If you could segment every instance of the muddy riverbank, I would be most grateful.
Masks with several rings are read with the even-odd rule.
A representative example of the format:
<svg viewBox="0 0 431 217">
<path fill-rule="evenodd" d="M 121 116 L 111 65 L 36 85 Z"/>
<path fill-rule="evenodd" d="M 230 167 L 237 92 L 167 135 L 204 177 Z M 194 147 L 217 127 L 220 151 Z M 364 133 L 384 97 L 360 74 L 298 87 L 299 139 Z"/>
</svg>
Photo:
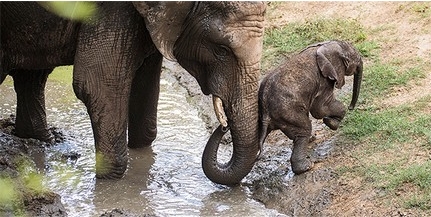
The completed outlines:
<svg viewBox="0 0 431 217">
<path fill-rule="evenodd" d="M 0 216 L 13 216 L 25 214 L 27 216 L 67 216 L 66 211 L 60 199 L 60 195 L 48 189 L 44 189 L 41 185 L 37 172 L 35 163 L 31 157 L 30 149 L 37 151 L 34 147 L 39 147 L 42 149 L 49 144 L 33 139 L 22 139 L 13 135 L 14 125 L 14 116 L 8 118 L 0 119 L 0 177 L 2 193 L 0 208 Z M 62 138 L 57 136 L 58 140 Z M 56 133 L 55 135 L 60 135 Z"/>
<path fill-rule="evenodd" d="M 290 164 L 291 142 L 282 133 L 275 131 L 268 137 L 263 154 L 251 172 L 243 181 L 241 186 L 235 187 L 233 191 L 246 191 L 249 198 L 262 203 L 270 209 L 279 210 L 279 212 L 267 211 L 273 215 L 293 214 L 308 215 L 318 213 L 329 203 L 333 186 L 330 182 L 335 174 L 330 169 L 324 168 L 314 170 L 301 176 L 294 176 L 290 169 Z M 49 144 L 32 139 L 21 139 L 13 135 L 14 124 L 13 117 L 3 117 L 0 126 L 0 144 L 2 171 L 3 177 L 10 177 L 14 180 L 20 180 L 27 175 L 18 170 L 19 166 L 17 159 L 25 158 L 30 171 L 44 170 L 39 174 L 45 174 L 55 165 L 45 162 L 48 160 L 73 166 L 75 161 L 80 160 L 83 150 L 74 150 L 70 148 L 49 155 L 53 156 L 45 159 L 41 163 L 35 158 L 37 151 L 45 154 L 46 150 L 55 149 L 59 146 L 64 146 L 64 141 L 72 141 L 77 140 L 71 131 L 55 128 L 51 129 L 56 138 L 54 144 Z M 190 75 L 176 63 L 164 61 L 163 73 L 167 73 L 165 77 L 176 85 L 181 86 L 186 94 L 185 99 L 192 107 L 196 108 L 197 114 L 204 124 L 204 128 L 207 136 L 217 127 L 218 123 L 213 111 L 211 97 L 202 95 L 200 88 L 194 78 Z M 45 188 L 43 194 L 38 194 L 37 198 L 31 191 L 25 190 L 21 194 L 29 194 L 20 198 L 21 209 L 31 216 L 36 215 L 67 216 L 67 210 L 61 202 L 60 197 L 55 191 Z M 316 122 L 315 138 L 314 152 L 317 163 L 315 168 L 319 168 L 318 160 L 324 160 L 333 148 L 332 144 L 334 140 L 327 140 L 334 135 L 327 135 L 322 123 Z M 108 210 L 100 215 L 104 216 L 151 216 L 158 212 L 153 210 L 146 213 L 138 213 L 114 204 L 104 204 L 104 210 Z M 231 144 L 227 140 L 221 148 L 229 151 Z M 202 150 L 198 150 L 194 157 L 199 158 Z M 4 213 L 10 213 L 11 209 L 2 208 Z M 205 181 L 211 185 L 219 188 L 206 179 Z M 230 197 L 225 192 L 222 197 Z M 105 201 L 111 201 L 107 198 L 101 199 Z M 94 187 L 106 185 L 102 183 Z M 207 214 L 215 212 L 207 210 Z M 129 174 L 134 168 L 129 168 Z M 149 173 L 148 168 L 143 171 Z M 136 156 L 132 151 L 131 156 Z M 154 165 L 154 160 L 149 163 Z M 213 198 L 210 203 L 215 203 Z M 147 178 L 142 182 L 148 182 Z M 199 174 L 201 169 L 199 164 Z M 17 189 L 26 188 L 25 186 Z M 239 196 L 231 196 L 235 198 Z"/>
</svg>

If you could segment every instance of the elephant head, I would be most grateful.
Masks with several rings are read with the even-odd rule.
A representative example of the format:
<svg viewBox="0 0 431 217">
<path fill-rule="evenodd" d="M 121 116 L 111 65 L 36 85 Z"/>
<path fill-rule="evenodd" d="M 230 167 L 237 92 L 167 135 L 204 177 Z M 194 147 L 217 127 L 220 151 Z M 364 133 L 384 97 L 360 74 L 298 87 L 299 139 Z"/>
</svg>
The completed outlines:
<svg viewBox="0 0 431 217">
<path fill-rule="evenodd" d="M 163 2 L 133 3 L 145 19 L 146 24 L 155 45 L 165 58 L 176 61 L 192 75 L 196 78 L 204 94 L 213 96 L 216 114 L 223 127 L 229 125 L 232 136 L 234 149 L 232 157 L 228 164 L 222 165 L 217 162 L 217 149 L 209 155 L 214 157 L 203 156 L 203 169 L 208 178 L 214 182 L 227 185 L 239 183 L 241 179 L 247 175 L 253 167 L 258 149 L 258 80 L 260 73 L 260 63 L 263 41 L 265 4 L 260 2 L 208 2 Z"/>
<path fill-rule="evenodd" d="M 318 66 L 323 76 L 335 81 L 335 87 L 339 89 L 345 84 L 344 76 L 349 76 L 354 75 L 354 79 L 352 99 L 348 109 L 352 110 L 355 106 L 359 95 L 362 78 L 363 64 L 362 59 L 359 52 L 352 45 L 347 42 L 343 41 L 330 41 L 319 44 L 322 45 L 317 49 L 316 54 L 316 58 Z M 343 70 L 335 70 L 337 69 L 345 69 Z"/>
</svg>

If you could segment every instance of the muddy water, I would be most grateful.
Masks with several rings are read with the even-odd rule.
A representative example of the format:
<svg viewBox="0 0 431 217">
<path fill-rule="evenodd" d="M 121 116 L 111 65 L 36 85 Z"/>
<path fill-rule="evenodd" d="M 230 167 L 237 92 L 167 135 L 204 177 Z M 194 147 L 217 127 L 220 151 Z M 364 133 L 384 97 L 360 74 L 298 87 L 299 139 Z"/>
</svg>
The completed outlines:
<svg viewBox="0 0 431 217">
<path fill-rule="evenodd" d="M 45 176 L 44 184 L 62 196 L 63 203 L 67 209 L 70 216 L 97 216 L 114 208 L 124 209 L 137 214 L 154 214 L 158 216 L 283 216 L 272 209 L 267 209 L 260 203 L 252 199 L 247 187 L 230 188 L 214 184 L 205 177 L 201 167 L 201 155 L 209 135 L 202 120 L 198 117 L 198 111 L 187 102 L 187 91 L 178 85 L 177 81 L 170 74 L 162 73 L 161 90 L 158 111 L 158 135 L 152 146 L 144 149 L 129 151 L 129 167 L 123 179 L 115 181 L 95 179 L 94 144 L 89 118 L 82 103 L 75 98 L 70 83 L 56 82 L 49 79 L 46 92 L 48 124 L 61 129 L 64 133 L 66 138 L 63 142 L 43 150 L 35 149 L 32 154 L 40 170 Z M 12 85 L 9 78 L 0 88 L 2 95 L 0 99 L 0 112 L 3 116 L 14 113 L 16 103 Z M 220 157 L 225 159 L 229 158 L 229 149 L 227 148 Z"/>
</svg>

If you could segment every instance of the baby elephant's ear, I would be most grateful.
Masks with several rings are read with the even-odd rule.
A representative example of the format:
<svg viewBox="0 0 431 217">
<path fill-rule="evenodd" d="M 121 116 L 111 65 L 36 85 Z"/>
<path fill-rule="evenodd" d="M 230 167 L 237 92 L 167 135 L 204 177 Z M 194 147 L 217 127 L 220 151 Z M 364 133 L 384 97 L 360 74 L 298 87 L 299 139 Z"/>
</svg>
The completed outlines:
<svg viewBox="0 0 431 217">
<path fill-rule="evenodd" d="M 316 58 L 317 64 L 323 76 L 330 79 L 335 81 L 336 82 L 336 86 L 339 90 L 344 84 L 344 79 L 343 75 L 338 74 L 336 69 L 329 59 L 334 60 L 334 58 L 339 58 L 341 47 L 334 43 L 329 43 L 321 46 L 317 49 L 316 54 Z M 332 59 L 331 57 L 332 54 Z"/>
<path fill-rule="evenodd" d="M 328 59 L 329 58 L 326 57 L 330 55 L 330 51 L 327 47 L 323 45 L 318 48 L 316 52 L 316 57 L 318 66 L 323 76 L 332 80 L 338 80 L 338 76 L 333 65 L 332 64 Z"/>
</svg>

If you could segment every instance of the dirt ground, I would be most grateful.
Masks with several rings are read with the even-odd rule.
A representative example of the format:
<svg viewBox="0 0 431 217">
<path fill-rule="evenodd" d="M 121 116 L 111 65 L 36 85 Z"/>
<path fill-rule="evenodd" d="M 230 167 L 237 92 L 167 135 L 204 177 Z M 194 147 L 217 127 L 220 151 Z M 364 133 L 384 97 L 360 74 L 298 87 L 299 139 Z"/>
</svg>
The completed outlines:
<svg viewBox="0 0 431 217">
<path fill-rule="evenodd" d="M 313 120 L 313 132 L 315 139 L 310 147 L 313 151 L 313 156 L 315 163 L 313 170 L 301 175 L 296 176 L 291 172 L 289 164 L 291 141 L 278 131 L 271 133 L 266 142 L 262 158 L 258 161 L 250 174 L 244 179 L 243 184 L 249 186 L 254 199 L 261 201 L 265 205 L 289 216 L 419 216 L 413 211 L 386 204 L 376 199 L 379 192 L 373 189 L 362 186 L 360 178 L 345 180 L 340 178 L 336 172 L 336 168 L 341 165 L 352 165 L 356 162 L 349 152 L 356 147 L 347 147 L 339 145 L 337 133 L 323 126 L 321 121 Z M 267 13 L 267 27 L 274 28 L 284 25 L 290 22 L 310 20 L 317 18 L 351 18 L 360 21 L 366 28 L 378 30 L 371 34 L 369 40 L 378 39 L 383 41 L 380 45 L 380 57 L 382 61 L 419 56 L 419 57 L 431 59 L 431 30 L 429 26 L 431 18 L 423 18 L 408 9 L 415 2 L 272 2 L 268 8 Z M 200 114 L 207 123 L 208 130 L 212 130 L 217 125 L 211 106 L 211 98 L 202 96 L 196 82 L 192 80 L 188 74 L 177 73 L 176 76 L 182 85 L 187 88 L 191 97 L 191 102 L 200 107 Z M 421 80 L 411 89 L 401 89 L 395 92 L 382 103 L 388 106 L 398 105 L 431 92 L 430 73 L 427 78 Z M 59 202 L 58 195 L 49 193 L 47 197 L 56 210 L 45 211 L 58 216 L 65 216 L 64 207 Z M 3 126 L 0 132 L 0 143 L 9 142 L 11 139 L 4 130 L 8 128 L 8 122 L 2 122 Z M 2 154 L 0 158 L 0 166 L 4 171 L 13 166 Z M 115 210 L 104 216 L 128 216 L 120 210 Z M 24 153 L 28 140 L 14 148 Z M 40 208 L 31 208 L 37 212 Z"/>
</svg>

